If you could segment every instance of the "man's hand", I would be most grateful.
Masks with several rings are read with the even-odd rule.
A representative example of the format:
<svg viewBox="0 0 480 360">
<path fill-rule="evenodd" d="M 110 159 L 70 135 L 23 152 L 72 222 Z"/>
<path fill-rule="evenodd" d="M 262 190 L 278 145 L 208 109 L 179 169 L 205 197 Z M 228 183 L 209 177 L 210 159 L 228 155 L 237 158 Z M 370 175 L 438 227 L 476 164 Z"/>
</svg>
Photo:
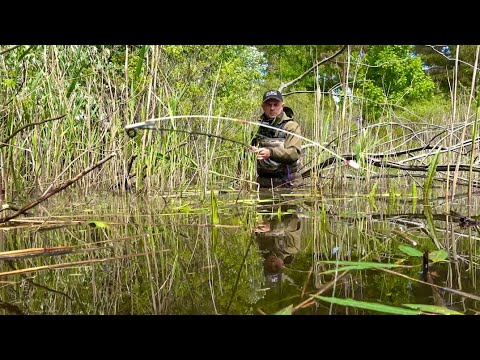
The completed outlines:
<svg viewBox="0 0 480 360">
<path fill-rule="evenodd" d="M 267 148 L 262 148 L 264 147 L 259 148 L 254 146 L 251 146 L 250 148 L 253 153 L 254 151 L 257 155 L 257 159 L 260 160 L 267 160 L 271 155 L 271 150 Z"/>
</svg>

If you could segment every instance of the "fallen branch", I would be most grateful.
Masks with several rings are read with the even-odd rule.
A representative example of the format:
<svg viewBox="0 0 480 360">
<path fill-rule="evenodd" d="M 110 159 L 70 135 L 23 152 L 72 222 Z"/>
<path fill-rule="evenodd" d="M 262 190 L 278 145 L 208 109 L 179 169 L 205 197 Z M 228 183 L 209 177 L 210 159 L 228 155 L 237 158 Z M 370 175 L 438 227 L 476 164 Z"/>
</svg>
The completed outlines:
<svg viewBox="0 0 480 360">
<path fill-rule="evenodd" d="M 412 171 L 416 171 L 427 172 L 430 165 L 403 165 L 395 162 L 389 161 L 382 161 L 378 159 L 367 157 L 367 161 L 375 166 L 380 167 L 400 169 L 405 170 Z M 436 167 L 436 171 L 456 171 L 456 165 L 439 165 Z M 470 171 L 470 165 L 460 164 L 457 171 Z M 480 172 L 480 168 L 476 167 L 472 167 L 472 172 Z"/>
<path fill-rule="evenodd" d="M 292 308 L 292 313 L 293 313 L 299 310 L 299 309 L 311 306 L 315 303 L 315 296 L 316 296 L 320 295 L 334 286 L 338 281 L 339 280 L 349 273 L 349 270 L 345 271 L 344 271 L 334 278 L 333 280 L 321 287 L 321 289 L 312 295 L 309 295 L 309 298 Z"/>
<path fill-rule="evenodd" d="M 57 255 L 64 254 L 72 252 L 73 246 L 54 246 L 56 247 L 32 248 L 0 252 L 0 260 L 14 260 L 38 256 L 49 255 Z"/>
<path fill-rule="evenodd" d="M 404 173 L 372 175 L 368 177 L 369 180 L 393 178 L 397 179 L 401 177 L 418 178 L 425 179 L 427 175 L 423 174 L 411 174 L 408 172 Z M 480 188 L 480 182 L 472 179 L 471 183 L 466 179 L 462 178 L 458 178 L 456 182 L 460 185 L 468 186 L 470 184 L 476 188 Z M 363 181 L 368 179 L 364 176 L 358 176 L 346 174 L 345 177 L 348 179 L 354 179 Z M 453 181 L 446 178 L 434 178 L 433 180 L 437 182 L 448 183 L 446 182 Z M 323 179 L 330 179 L 327 176 Z M 444 196 L 441 197 L 444 199 Z"/>
<path fill-rule="evenodd" d="M 79 173 L 73 178 L 68 180 L 60 186 L 52 187 L 46 192 L 42 196 L 31 203 L 26 205 L 13 214 L 9 216 L 4 218 L 0 218 L 0 224 L 6 222 L 15 218 L 49 198 L 55 194 L 63 190 L 77 181 L 90 172 L 96 168 L 100 166 L 117 154 L 113 153 L 108 156 L 97 163 Z"/>
<path fill-rule="evenodd" d="M 377 167 L 398 169 L 410 171 L 427 172 L 430 165 L 404 165 L 397 162 L 390 161 L 386 161 L 370 156 L 366 156 L 365 161 Z M 480 167 L 472 167 L 469 165 L 464 164 L 460 164 L 457 170 L 455 165 L 439 165 L 435 168 L 437 172 L 450 171 L 470 171 L 470 169 L 474 172 L 480 172 Z M 313 170 L 316 168 L 317 171 L 322 169 L 338 161 L 338 157 L 331 157 L 319 164 L 315 167 L 308 169 L 302 173 L 302 177 L 305 178 L 310 177 Z M 341 155 L 341 157 L 348 161 L 351 160 L 356 160 L 356 154 L 350 154 L 348 155 Z"/>
<path fill-rule="evenodd" d="M 160 253 L 162 250 L 152 252 L 147 252 L 134 254 L 124 255 L 115 256 L 107 258 L 85 260 L 72 262 L 41 266 L 21 269 L 14 270 L 12 271 L 0 272 L 0 278 L 7 276 L 37 272 L 47 270 L 69 268 L 78 267 L 92 264 L 102 262 L 132 258 L 142 256 L 146 256 Z"/>
</svg>

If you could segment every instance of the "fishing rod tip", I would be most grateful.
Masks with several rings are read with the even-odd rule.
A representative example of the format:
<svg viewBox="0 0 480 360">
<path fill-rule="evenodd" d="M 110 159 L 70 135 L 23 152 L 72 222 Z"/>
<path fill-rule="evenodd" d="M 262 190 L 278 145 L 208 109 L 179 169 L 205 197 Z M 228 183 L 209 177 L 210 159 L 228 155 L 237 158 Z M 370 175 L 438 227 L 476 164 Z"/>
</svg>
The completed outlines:
<svg viewBox="0 0 480 360">
<path fill-rule="evenodd" d="M 346 160 L 346 164 L 351 167 L 355 169 L 360 169 L 360 164 L 359 164 L 354 160 Z"/>
</svg>

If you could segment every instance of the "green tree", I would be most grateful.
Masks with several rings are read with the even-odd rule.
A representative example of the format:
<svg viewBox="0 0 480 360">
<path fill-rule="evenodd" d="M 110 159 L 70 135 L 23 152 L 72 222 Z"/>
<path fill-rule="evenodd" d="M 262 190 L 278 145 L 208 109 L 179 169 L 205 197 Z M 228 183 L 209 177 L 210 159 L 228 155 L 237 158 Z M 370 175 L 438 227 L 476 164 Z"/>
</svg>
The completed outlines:
<svg viewBox="0 0 480 360">
<path fill-rule="evenodd" d="M 385 109 L 385 105 L 398 105 L 403 106 L 418 101 L 427 99 L 432 96 L 435 86 L 433 80 L 424 72 L 421 58 L 413 53 L 413 46 L 407 45 L 384 45 L 378 46 L 369 46 L 363 60 L 364 64 L 359 73 L 359 86 L 357 86 L 360 96 L 367 100 L 364 109 L 364 115 L 377 116 L 381 111 Z"/>
<path fill-rule="evenodd" d="M 213 95 L 215 99 L 215 104 L 221 105 L 221 109 L 215 106 L 216 114 L 233 116 L 248 113 L 256 104 L 256 97 L 265 72 L 266 63 L 262 53 L 252 46 L 221 46 L 217 45 L 211 46 L 169 45 L 171 46 L 162 46 L 163 55 L 161 68 L 165 75 L 170 95 L 182 103 L 182 108 L 177 110 L 187 113 L 200 113 L 208 111 Z"/>
<path fill-rule="evenodd" d="M 280 83 L 284 82 L 288 82 L 296 78 L 302 74 L 316 63 L 336 53 L 342 47 L 339 45 L 270 45 L 256 47 L 264 53 L 268 63 L 268 71 L 266 77 L 267 84 L 272 84 L 268 87 L 279 87 Z M 331 62 L 324 63 L 317 69 L 306 76 L 301 80 L 290 87 L 287 91 L 312 91 L 316 89 L 317 84 L 316 77 L 318 78 L 320 86 L 326 91 L 339 83 L 344 83 L 345 79 L 346 61 L 347 53 L 345 52 L 336 58 Z"/>
<path fill-rule="evenodd" d="M 440 92 L 448 97 L 451 94 L 457 49 L 457 45 L 417 45 L 415 48 L 415 53 L 421 56 L 425 69 L 437 86 Z M 475 60 L 476 49 L 477 45 L 463 45 L 458 47 L 458 76 L 457 78 L 459 89 L 467 89 L 467 93 L 470 90 Z"/>
</svg>

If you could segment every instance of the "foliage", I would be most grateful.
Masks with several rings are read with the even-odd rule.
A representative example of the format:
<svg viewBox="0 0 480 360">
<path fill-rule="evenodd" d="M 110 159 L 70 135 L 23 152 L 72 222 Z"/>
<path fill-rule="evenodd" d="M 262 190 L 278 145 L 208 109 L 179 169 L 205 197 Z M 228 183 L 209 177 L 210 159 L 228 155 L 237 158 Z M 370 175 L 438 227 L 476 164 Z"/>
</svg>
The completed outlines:
<svg viewBox="0 0 480 360">
<path fill-rule="evenodd" d="M 423 194 L 424 204 L 428 204 L 429 201 L 431 196 L 434 176 L 435 176 L 438 163 L 439 153 L 440 155 L 440 149 L 438 149 L 435 154 L 433 159 L 429 165 L 423 190 Z"/>
<path fill-rule="evenodd" d="M 360 69 L 359 74 L 359 84 L 357 88 L 361 96 L 369 100 L 367 107 L 367 113 L 373 113 L 373 115 L 378 115 L 386 104 L 401 105 L 428 98 L 432 96 L 434 88 L 434 83 L 424 71 L 422 67 L 421 59 L 413 54 L 413 47 L 406 45 L 379 45 L 375 46 L 370 46 L 367 51 L 364 60 L 365 66 Z"/>
<path fill-rule="evenodd" d="M 1 56 L 5 64 L 0 70 L 0 97 L 4 99 L 0 107 L 0 129 L 5 138 L 15 130 L 27 124 L 65 114 L 65 119 L 55 123 L 49 122 L 22 132 L 10 140 L 7 152 L 0 162 L 7 165 L 5 171 L 14 180 L 3 186 L 10 192 L 14 190 L 20 193 L 27 185 L 51 183 L 60 173 L 62 177 L 71 177 L 101 158 L 105 153 L 122 150 L 119 157 L 105 165 L 103 180 L 88 174 L 79 184 L 94 186 L 101 183 L 110 187 L 125 181 L 122 177 L 130 171 L 136 174 L 136 187 L 152 186 L 152 174 L 171 174 L 180 168 L 175 162 L 190 158 L 199 166 L 205 162 L 194 148 L 182 146 L 186 137 L 170 133 L 163 137 L 145 132 L 135 140 L 129 141 L 124 138 L 123 125 L 159 116 L 185 114 L 211 114 L 242 118 L 249 118 L 258 106 L 259 89 L 265 74 L 265 58 L 254 46 L 163 46 L 73 45 L 68 46 L 21 46 Z M 215 162 L 210 169 L 229 176 L 236 175 L 237 162 L 234 156 L 231 161 Z M 183 167 L 185 176 L 193 177 L 196 168 Z M 127 171 L 127 159 L 136 158 L 132 168 Z M 183 181 L 177 176 L 172 176 L 169 186 L 176 181 Z M 218 129 L 219 133 L 230 128 L 227 123 Z M 16 158 L 15 163 L 6 161 L 6 158 Z M 227 143 L 223 150 L 230 150 L 231 144 Z M 235 133 L 239 140 L 243 140 L 242 134 Z"/>
<path fill-rule="evenodd" d="M 144 131 L 135 140 L 126 139 L 123 129 L 126 124 L 169 115 L 218 115 L 252 119 L 260 111 L 259 98 L 262 90 L 293 80 L 315 64 L 338 51 L 341 45 L 271 45 L 263 46 L 177 45 L 155 46 L 142 45 L 48 46 L 35 45 L 19 47 L 2 55 L 4 65 L 0 70 L 0 97 L 4 99 L 0 107 L 0 128 L 5 138 L 24 125 L 64 114 L 66 119 L 29 128 L 10 139 L 0 160 L 11 181 L 5 186 L 7 194 L 21 193 L 29 186 L 37 187 L 74 175 L 108 153 L 115 152 L 120 155 L 105 166 L 99 177 L 91 173 L 79 182 L 79 186 L 118 187 L 128 179 L 138 189 L 154 188 L 171 189 L 198 184 L 215 174 L 214 180 L 217 185 L 221 175 L 229 187 L 238 184 L 238 176 L 253 179 L 254 158 L 248 158 L 250 167 L 243 167 L 239 148 L 225 141 L 220 145 L 210 139 L 169 132 L 164 133 Z M 443 123 L 451 114 L 452 103 L 438 95 L 431 97 L 432 83 L 422 68 L 423 55 L 411 46 L 355 45 L 331 61 L 324 63 L 288 89 L 287 105 L 292 106 L 302 127 L 303 135 L 320 143 L 334 141 L 338 152 L 368 152 L 385 143 L 388 137 L 393 138 L 392 147 L 399 144 L 418 146 L 418 137 L 407 140 L 405 128 L 382 128 L 365 131 L 360 138 L 345 141 L 343 135 L 351 130 L 352 119 L 363 109 L 365 113 L 376 109 L 375 117 L 385 110 L 383 121 L 406 120 L 422 122 Z M 242 131 L 226 122 L 219 122 L 218 133 L 242 142 L 249 142 Z M 184 122 L 186 128 L 211 133 L 214 127 L 212 122 Z M 462 61 L 472 59 L 474 47 L 463 50 L 461 46 Z M 318 151 L 311 149 L 306 151 L 308 157 L 318 156 Z M 457 105 L 457 117 L 463 116 L 464 109 Z M 334 102 L 332 94 L 336 90 L 341 102 Z M 350 90 L 356 97 L 341 96 Z M 128 167 L 131 158 L 134 166 Z"/>
<path fill-rule="evenodd" d="M 204 113 L 209 107 L 210 102 L 213 98 L 217 107 L 216 115 L 231 115 L 248 111 L 258 104 L 259 87 L 265 71 L 265 61 L 262 54 L 255 47 L 241 46 L 186 46 L 171 45 L 161 47 L 164 57 L 162 64 L 169 87 L 170 95 L 178 101 L 182 100 L 182 106 L 177 110 L 182 113 Z"/>
<path fill-rule="evenodd" d="M 424 254 L 420 251 L 416 249 L 409 246 L 404 245 L 400 245 L 399 248 L 399 250 L 410 256 L 418 257 L 422 257 L 423 255 Z"/>
<path fill-rule="evenodd" d="M 369 310 L 399 315 L 418 315 L 422 313 L 419 311 L 411 310 L 398 307 L 381 304 L 361 301 L 350 299 L 343 299 L 331 297 L 315 296 L 317 299 L 331 303 L 336 304 L 343 306 L 349 306 Z"/>
<path fill-rule="evenodd" d="M 457 45 L 415 45 L 415 53 L 421 56 L 424 67 L 427 73 L 432 79 L 443 96 L 449 97 L 453 90 L 455 66 L 457 53 Z M 477 45 L 463 45 L 458 47 L 458 71 L 456 79 L 459 90 L 469 94 L 473 75 L 473 66 L 475 62 L 475 58 Z"/>
<path fill-rule="evenodd" d="M 278 88 L 282 81 L 286 83 L 298 77 L 318 62 L 332 55 L 341 48 L 337 45 L 269 45 L 257 47 L 264 52 L 268 63 L 268 71 L 266 80 L 272 88 Z M 334 62 L 329 62 L 325 63 L 288 89 L 288 91 L 312 91 L 316 89 L 318 84 L 323 91 L 328 91 L 335 86 L 344 81 L 346 53 L 339 55 Z M 361 46 L 354 46 L 352 51 L 354 51 Z"/>
<path fill-rule="evenodd" d="M 108 223 L 104 222 L 105 221 L 92 220 L 88 222 L 88 224 L 89 226 L 95 228 L 101 228 L 101 229 L 105 228 L 109 228 L 109 227 Z"/>
<path fill-rule="evenodd" d="M 338 267 L 336 268 L 322 272 L 324 274 L 328 274 L 350 270 L 362 270 L 382 268 L 396 268 L 402 266 L 397 264 L 383 263 L 366 262 L 344 261 L 321 261 L 321 263 L 334 264 Z M 338 265 L 343 265 L 339 268 Z"/>
</svg>

